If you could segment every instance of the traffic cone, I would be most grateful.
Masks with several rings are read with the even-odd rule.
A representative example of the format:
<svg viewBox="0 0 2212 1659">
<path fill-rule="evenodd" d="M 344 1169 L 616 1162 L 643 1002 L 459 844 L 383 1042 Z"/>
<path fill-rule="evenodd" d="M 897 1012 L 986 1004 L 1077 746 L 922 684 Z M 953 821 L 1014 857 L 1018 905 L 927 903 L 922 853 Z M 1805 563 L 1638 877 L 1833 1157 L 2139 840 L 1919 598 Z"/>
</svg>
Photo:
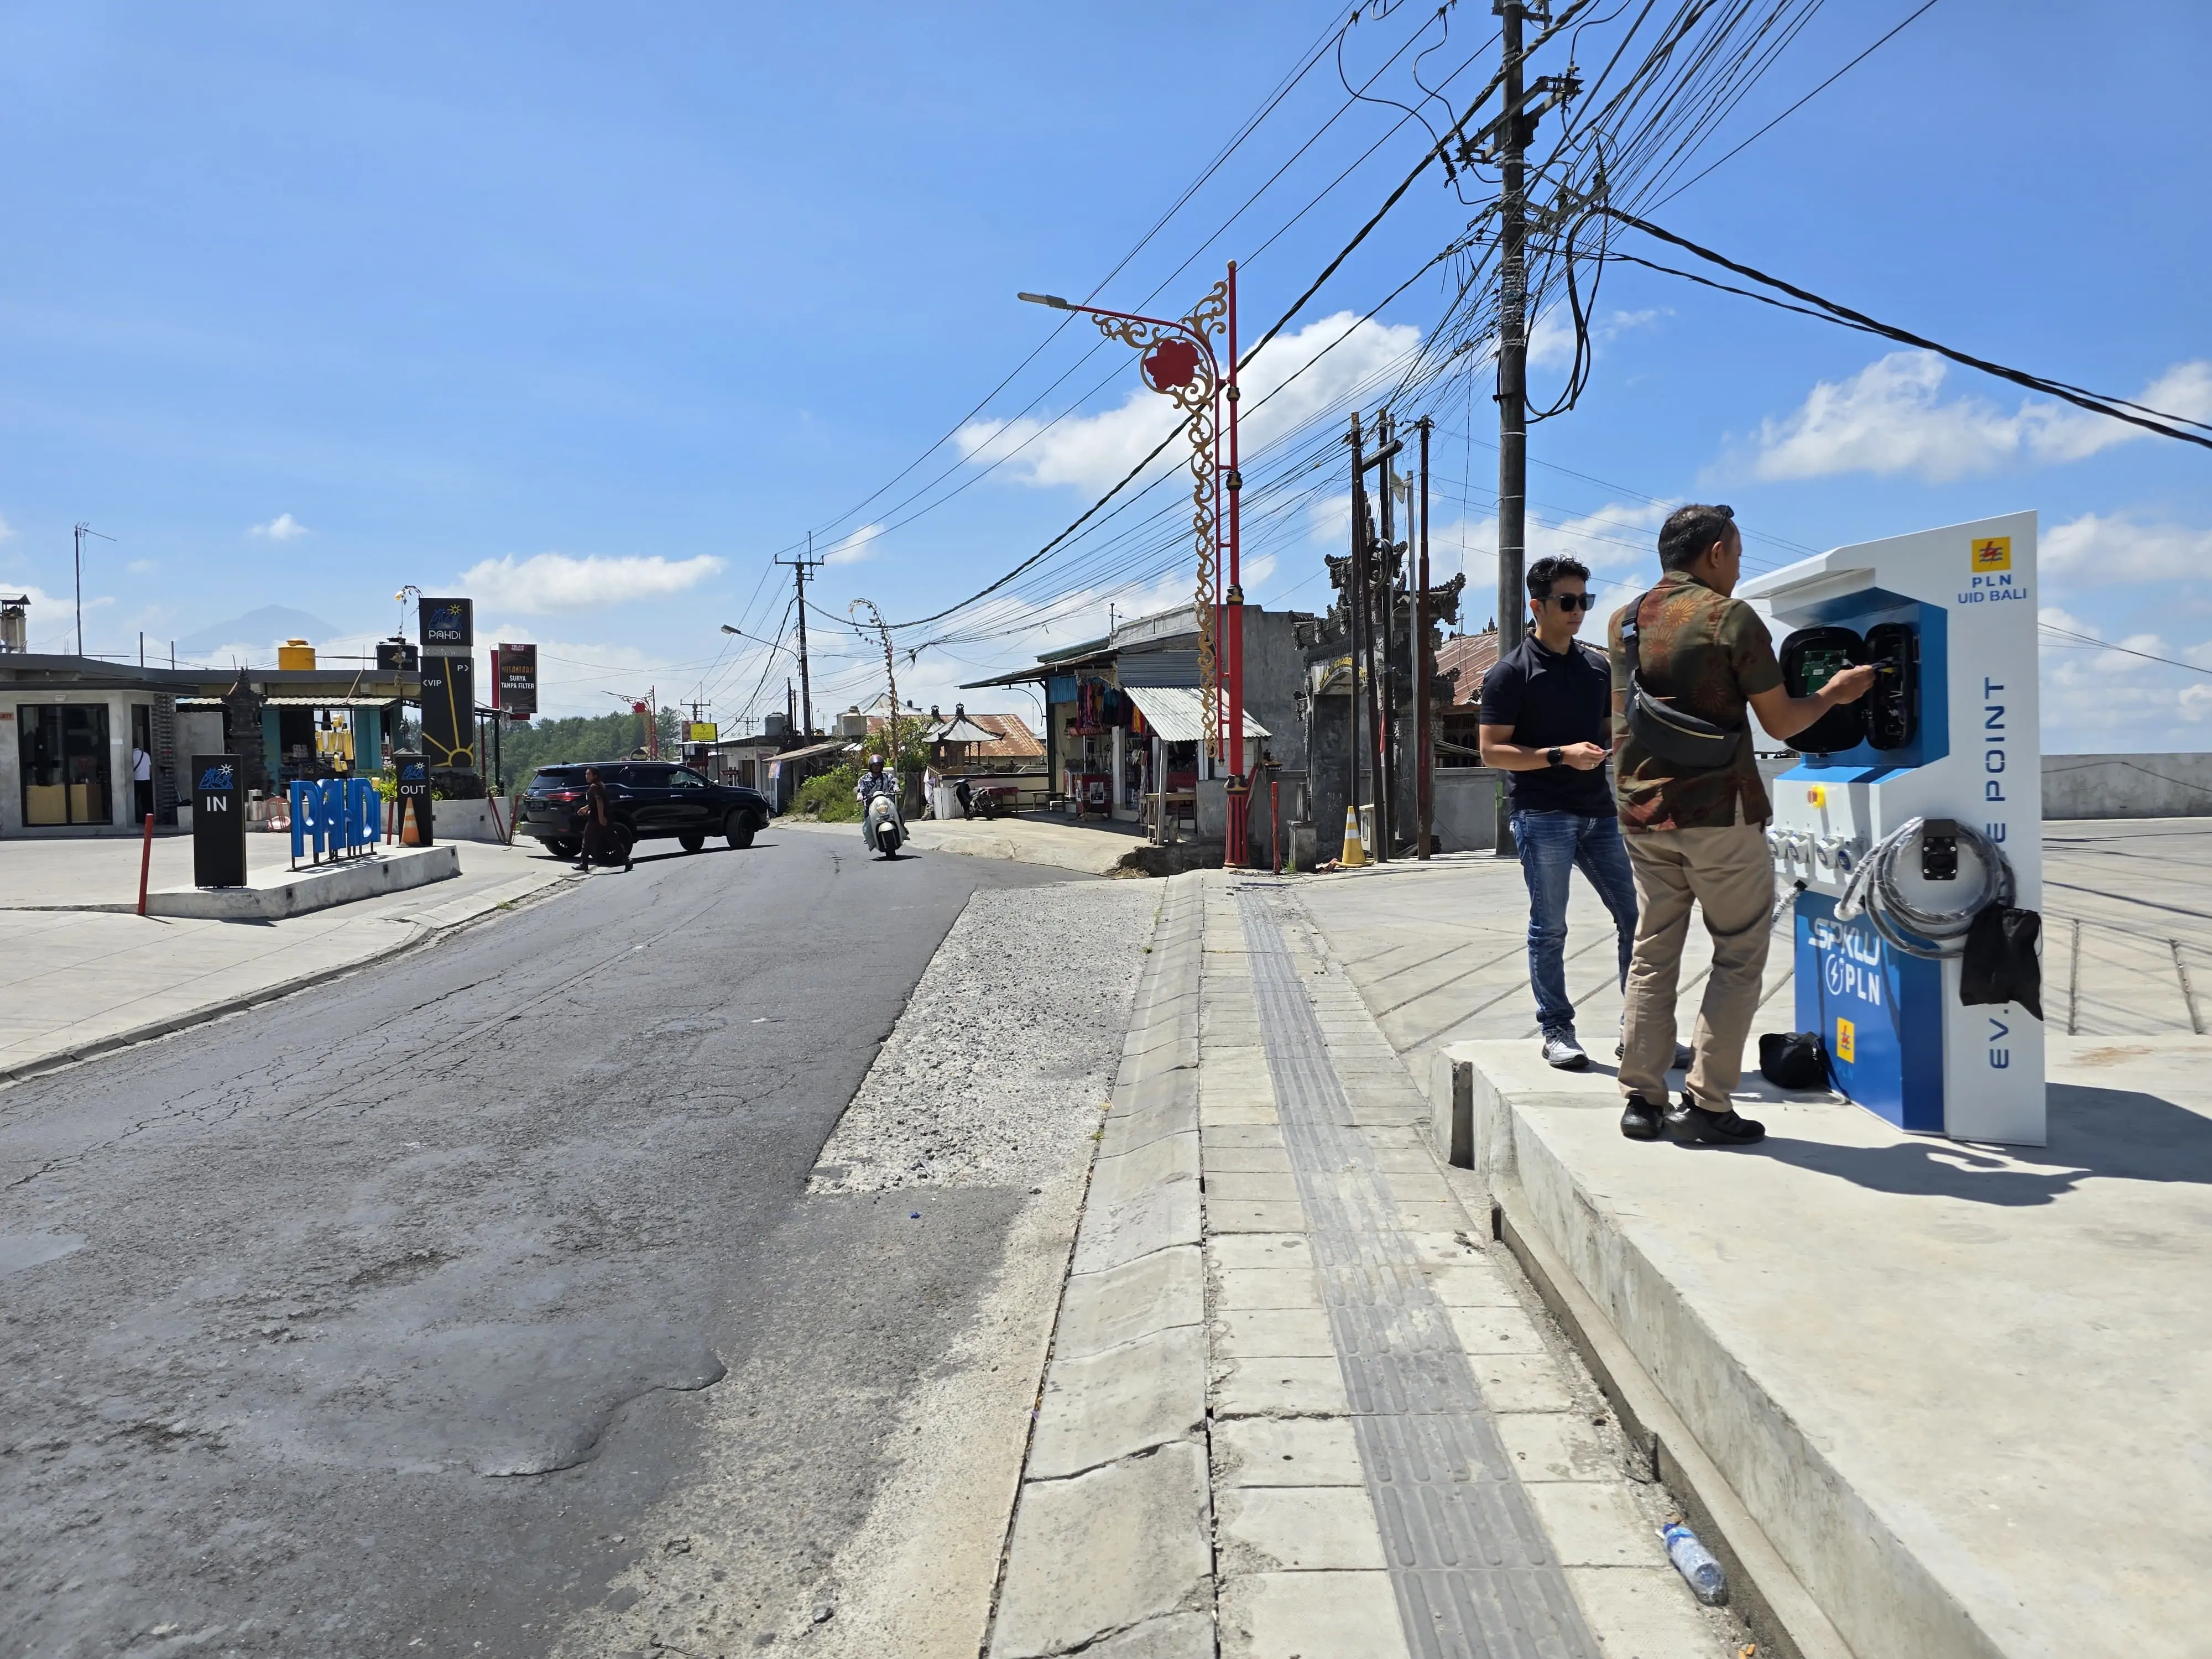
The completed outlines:
<svg viewBox="0 0 2212 1659">
<path fill-rule="evenodd" d="M 1357 806 L 1347 806 L 1342 852 L 1340 861 L 1342 867 L 1363 867 L 1368 862 L 1361 834 Z"/>
</svg>

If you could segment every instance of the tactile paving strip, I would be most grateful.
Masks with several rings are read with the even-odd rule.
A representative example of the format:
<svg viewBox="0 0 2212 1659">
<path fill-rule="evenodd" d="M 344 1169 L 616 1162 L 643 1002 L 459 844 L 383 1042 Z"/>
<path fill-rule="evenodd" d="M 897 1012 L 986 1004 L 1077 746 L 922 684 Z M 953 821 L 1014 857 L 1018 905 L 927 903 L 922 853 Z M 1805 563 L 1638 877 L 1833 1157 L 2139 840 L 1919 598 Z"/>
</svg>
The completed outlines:
<svg viewBox="0 0 2212 1659">
<path fill-rule="evenodd" d="M 1283 1138 L 1304 1207 L 1325 1309 L 1348 1395 L 1365 1481 L 1377 1518 L 1409 1647 L 1425 1659 L 1595 1659 L 1599 1652 L 1513 1468 L 1446 1311 L 1431 1291 L 1328 1052 L 1325 1036 L 1270 907 L 1261 891 L 1244 888 L 1237 896 Z"/>
</svg>

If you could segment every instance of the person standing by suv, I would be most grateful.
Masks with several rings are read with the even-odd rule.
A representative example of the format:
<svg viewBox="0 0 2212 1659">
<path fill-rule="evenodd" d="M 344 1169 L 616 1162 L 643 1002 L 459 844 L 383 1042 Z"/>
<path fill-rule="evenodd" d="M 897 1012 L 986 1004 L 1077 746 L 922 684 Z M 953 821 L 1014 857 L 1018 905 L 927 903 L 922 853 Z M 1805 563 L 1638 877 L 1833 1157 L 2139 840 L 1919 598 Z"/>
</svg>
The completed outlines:
<svg viewBox="0 0 2212 1659">
<path fill-rule="evenodd" d="M 1607 908 L 1617 930 L 1619 968 L 1625 982 L 1637 923 L 1636 896 L 1605 768 L 1610 748 L 1611 678 L 1604 656 L 1575 639 L 1595 599 L 1588 591 L 1589 569 L 1572 557 L 1546 557 L 1526 572 L 1534 630 L 1493 665 L 1482 683 L 1478 738 L 1483 763 L 1510 775 L 1510 828 L 1529 894 L 1528 963 L 1545 1060 L 1556 1068 L 1580 1070 L 1589 1064 L 1575 1031 L 1575 1011 L 1565 984 L 1565 947 L 1571 872 L 1579 867 Z"/>
<path fill-rule="evenodd" d="M 631 868 L 630 848 L 626 841 L 618 840 L 609 809 L 608 794 L 598 768 L 586 769 L 586 800 L 580 860 L 574 867 L 580 871 L 588 871 L 596 851 L 603 866 L 613 862 L 606 854 L 611 845 L 619 846 L 623 854 L 623 866 L 626 872 Z"/>
<path fill-rule="evenodd" d="M 1790 696 L 1765 625 L 1747 604 L 1731 596 L 1741 574 L 1741 538 L 1729 507 L 1697 504 L 1676 509 L 1660 529 L 1660 581 L 1612 617 L 1609 626 L 1613 706 L 1620 719 L 1615 753 L 1616 795 L 1640 911 L 1627 981 L 1621 1086 L 1624 1136 L 1746 1146 L 1764 1138 L 1764 1126 L 1737 1115 L 1730 1103 L 1761 989 L 1775 897 L 1773 872 L 1764 832 L 1771 806 L 1755 763 L 1747 710 L 1778 740 L 1796 736 L 1836 703 L 1854 702 L 1870 688 L 1877 671 L 1866 665 L 1837 673 L 1814 696 Z M 1678 980 L 1693 902 L 1702 908 L 1713 947 L 1682 1101 L 1670 1107 L 1664 1073 L 1674 1047 Z"/>
</svg>

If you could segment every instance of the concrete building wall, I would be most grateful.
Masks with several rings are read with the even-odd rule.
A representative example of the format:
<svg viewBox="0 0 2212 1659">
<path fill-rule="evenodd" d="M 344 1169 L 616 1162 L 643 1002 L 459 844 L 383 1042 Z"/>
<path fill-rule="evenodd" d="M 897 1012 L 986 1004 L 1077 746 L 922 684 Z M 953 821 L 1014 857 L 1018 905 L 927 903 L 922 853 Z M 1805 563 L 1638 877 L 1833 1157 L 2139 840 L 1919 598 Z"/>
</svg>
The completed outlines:
<svg viewBox="0 0 2212 1659">
<path fill-rule="evenodd" d="M 2045 819 L 2125 818 L 2212 816 L 2212 753 L 2045 755 L 2042 760 L 2043 813 Z"/>
<path fill-rule="evenodd" d="M 1455 767 L 1436 769 L 1434 831 L 1444 853 L 1488 849 L 1495 845 L 1495 810 L 1501 775 L 1486 767 Z"/>
<path fill-rule="evenodd" d="M 1247 713 L 1270 733 L 1264 748 L 1280 766 L 1302 770 L 1307 763 L 1304 727 L 1297 713 L 1297 698 L 1306 670 L 1302 653 L 1296 641 L 1292 615 L 1247 606 L 1244 610 L 1244 687 Z"/>
<path fill-rule="evenodd" d="M 193 756 L 224 753 L 224 714 L 219 709 L 187 709 L 179 711 L 177 717 L 177 751 L 180 800 L 190 799 L 195 781 L 188 775 Z"/>
<path fill-rule="evenodd" d="M 40 686 L 8 688 L 0 693 L 0 834 L 61 837 L 137 833 L 138 826 L 133 811 L 134 793 L 131 760 L 133 706 L 152 703 L 153 696 L 132 691 L 84 691 Z M 21 765 L 22 708 L 56 704 L 73 706 L 100 705 L 107 709 L 107 753 L 108 811 L 105 822 L 81 825 L 25 827 Z"/>
</svg>

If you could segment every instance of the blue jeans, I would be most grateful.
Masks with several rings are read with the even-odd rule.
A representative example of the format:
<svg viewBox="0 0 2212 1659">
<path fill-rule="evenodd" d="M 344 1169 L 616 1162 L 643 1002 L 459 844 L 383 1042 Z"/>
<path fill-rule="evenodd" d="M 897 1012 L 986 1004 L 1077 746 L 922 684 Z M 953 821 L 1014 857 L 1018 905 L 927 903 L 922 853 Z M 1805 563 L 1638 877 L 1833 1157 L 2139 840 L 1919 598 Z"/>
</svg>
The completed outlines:
<svg viewBox="0 0 2212 1659">
<path fill-rule="evenodd" d="M 1638 908 L 1631 867 L 1616 817 L 1611 813 L 1593 817 L 1560 811 L 1516 811 L 1510 823 L 1531 900 L 1528 943 L 1530 979 L 1536 1001 L 1540 1027 L 1546 1036 L 1573 1034 L 1575 1011 L 1565 986 L 1565 949 L 1571 872 L 1578 867 L 1607 907 L 1617 929 L 1619 968 L 1624 986 L 1633 949 Z"/>
</svg>

